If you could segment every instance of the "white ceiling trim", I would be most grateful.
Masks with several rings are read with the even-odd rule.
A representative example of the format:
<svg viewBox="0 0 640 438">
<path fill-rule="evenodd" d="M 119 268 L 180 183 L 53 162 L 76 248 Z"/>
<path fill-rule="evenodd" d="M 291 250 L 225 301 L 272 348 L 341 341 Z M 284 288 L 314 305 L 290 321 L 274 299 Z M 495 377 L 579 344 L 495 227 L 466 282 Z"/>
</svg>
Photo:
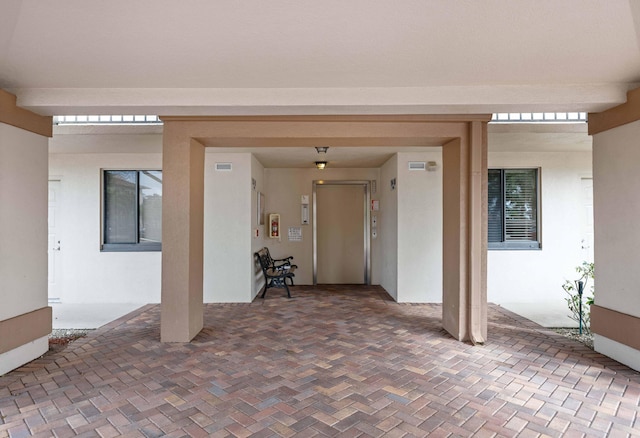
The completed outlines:
<svg viewBox="0 0 640 438">
<path fill-rule="evenodd" d="M 19 106 L 44 115 L 91 114 L 131 114 L 188 115 L 258 115 L 391 114 L 455 114 L 470 113 L 570 111 L 593 112 L 600 111 L 625 102 L 627 91 L 637 84 L 606 84 L 552 85 L 465 86 L 369 88 L 235 88 L 231 89 L 173 88 L 36 88 L 8 90 L 17 96 Z"/>
</svg>

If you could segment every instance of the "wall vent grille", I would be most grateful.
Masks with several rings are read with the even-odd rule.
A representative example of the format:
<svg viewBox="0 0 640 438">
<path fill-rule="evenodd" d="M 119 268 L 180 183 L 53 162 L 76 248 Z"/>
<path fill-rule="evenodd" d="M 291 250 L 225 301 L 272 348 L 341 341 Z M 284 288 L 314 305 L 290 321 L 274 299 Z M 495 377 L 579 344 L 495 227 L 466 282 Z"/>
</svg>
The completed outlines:
<svg viewBox="0 0 640 438">
<path fill-rule="evenodd" d="M 426 162 L 408 162 L 408 166 L 409 170 L 426 170 Z"/>
<path fill-rule="evenodd" d="M 232 163 L 215 163 L 215 170 L 218 171 L 232 171 Z"/>
</svg>

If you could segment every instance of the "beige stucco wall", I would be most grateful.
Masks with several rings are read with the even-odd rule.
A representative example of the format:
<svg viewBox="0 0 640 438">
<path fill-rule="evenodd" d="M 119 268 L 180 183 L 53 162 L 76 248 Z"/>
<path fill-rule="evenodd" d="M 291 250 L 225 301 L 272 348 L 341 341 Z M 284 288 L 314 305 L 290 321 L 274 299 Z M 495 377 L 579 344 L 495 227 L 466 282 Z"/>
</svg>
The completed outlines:
<svg viewBox="0 0 640 438">
<path fill-rule="evenodd" d="M 489 250 L 487 265 L 488 301 L 498 303 L 548 303 L 556 308 L 566 308 L 565 294 L 561 287 L 566 279 L 575 280 L 575 268 L 584 260 L 592 261 L 592 249 L 582 250 L 583 222 L 586 216 L 583 201 L 582 178 L 592 178 L 591 138 L 587 133 L 587 126 L 583 124 L 490 124 L 488 132 L 488 168 L 540 167 L 541 171 L 541 187 L 540 197 L 542 250 Z"/>
<path fill-rule="evenodd" d="M 4 124 L 0 124 L 0 212 L 0 287 L 3 297 L 0 309 L 0 321 L 47 305 L 46 295 L 47 259 L 47 139 L 35 134 Z"/>
<path fill-rule="evenodd" d="M 284 169 L 266 168 L 265 173 L 266 195 L 266 213 L 279 213 L 281 217 L 281 239 L 266 239 L 266 244 L 275 258 L 292 255 L 295 263 L 298 267 L 295 279 L 296 284 L 313 284 L 312 253 L 312 224 L 313 206 L 309 205 L 311 219 L 309 225 L 301 225 L 301 195 L 308 195 L 311 204 L 312 200 L 312 188 L 314 180 L 380 180 L 380 174 L 379 169 L 352 169 L 328 168 L 322 171 L 310 168 L 296 169 Z M 372 284 L 380 284 L 379 269 L 380 258 L 379 254 L 380 248 L 379 239 L 371 240 L 372 276 Z M 287 234 L 289 227 L 301 227 L 303 238 L 301 242 L 289 241 Z"/>
<path fill-rule="evenodd" d="M 398 287 L 397 302 L 442 302 L 443 267 L 442 262 L 442 155 L 441 148 L 434 148 L 434 151 L 426 153 L 398 153 L 398 185 L 397 189 L 398 203 L 397 243 L 398 253 L 397 281 Z M 438 164 L 435 171 L 410 171 L 407 164 L 411 161 L 425 162 L 434 161 Z"/>
<path fill-rule="evenodd" d="M 204 230 L 204 302 L 248 302 L 253 298 L 254 284 L 253 280 L 252 243 L 251 231 L 252 227 L 251 213 L 252 187 L 251 189 L 252 158 L 250 153 L 230 154 L 217 154 L 205 152 L 205 197 Z M 232 163 L 232 171 L 215 171 L 215 163 Z"/>
<path fill-rule="evenodd" d="M 596 205 L 594 215 L 596 231 L 595 238 L 595 265 L 598 288 L 604 292 L 595 299 L 598 305 L 640 318 L 640 295 L 637 288 L 640 283 L 640 250 L 640 227 L 638 226 L 640 214 L 640 203 L 637 195 L 640 191 L 640 173 L 637 168 L 640 161 L 640 121 L 621 126 L 598 134 L 594 136 L 594 198 Z"/>
<path fill-rule="evenodd" d="M 103 169 L 162 169 L 162 157 L 160 153 L 123 153 L 61 154 L 55 153 L 50 155 L 49 178 L 61 180 L 62 202 L 59 208 L 59 220 L 61 247 L 60 255 L 63 268 L 61 293 L 59 297 L 62 302 L 75 303 L 95 302 L 104 303 L 156 303 L 160 301 L 161 252 L 101 252 L 101 181 Z M 106 139 L 99 136 L 86 135 L 82 138 L 88 145 L 99 144 Z M 109 140 L 117 145 L 122 141 L 127 143 L 127 137 Z M 63 141 L 66 139 L 53 137 L 52 142 Z"/>
<path fill-rule="evenodd" d="M 637 247 L 640 242 L 640 229 L 637 225 L 640 212 L 640 205 L 637 194 L 640 189 L 640 174 L 637 169 L 637 165 L 640 161 L 640 151 L 638 140 L 640 136 L 640 121 L 620 126 L 594 135 L 594 169 L 595 273 L 597 281 L 597 287 L 595 303 L 601 308 L 618 312 L 625 315 L 609 316 L 593 323 L 600 326 L 594 330 L 594 349 L 636 370 L 640 370 L 640 350 L 630 346 L 623 339 L 629 337 L 636 341 L 637 333 L 633 335 L 640 313 L 640 294 L 638 294 L 640 254 Z M 601 334 L 609 330 L 618 331 L 619 339 L 615 340 Z"/>
<path fill-rule="evenodd" d="M 252 154 L 251 159 L 251 176 L 256 182 L 255 190 L 252 186 L 251 197 L 251 264 L 253 268 L 251 270 L 252 276 L 253 292 L 251 298 L 255 297 L 264 285 L 264 277 L 260 266 L 253 254 L 266 245 L 267 235 L 264 225 L 260 225 L 258 219 L 258 206 L 257 201 L 259 193 L 263 193 L 265 189 L 264 172 L 264 167 Z M 263 219 L 266 223 L 267 218 Z"/>
<path fill-rule="evenodd" d="M 582 193 L 582 178 L 591 178 L 591 152 L 489 152 L 489 168 L 540 168 L 541 176 L 540 198 L 541 218 L 540 230 L 542 246 L 542 250 L 488 250 L 488 301 L 497 303 L 514 302 L 523 303 L 556 302 L 563 307 L 565 294 L 561 287 L 565 280 L 576 278 L 575 268 L 590 257 L 589 252 L 582 249 L 583 230 L 582 225 L 585 214 Z"/>
<path fill-rule="evenodd" d="M 398 264 L 398 190 L 391 190 L 391 180 L 398 177 L 398 157 L 395 153 L 381 168 L 381 176 L 378 185 L 378 198 L 382 207 L 377 213 L 378 219 L 378 227 L 385 231 L 378 234 L 378 239 L 383 250 L 380 255 L 381 260 L 380 269 L 380 284 L 393 298 L 397 300 L 398 281 L 397 282 Z"/>
<path fill-rule="evenodd" d="M 0 302 L 0 321 L 8 320 L 47 306 L 47 184 L 48 162 L 47 138 L 15 127 L 0 123 Z M 47 337 L 45 336 L 21 346 L 0 354 L 0 375 L 41 355 L 48 349 Z"/>
<path fill-rule="evenodd" d="M 367 169 L 265 169 L 255 157 L 248 153 L 222 155 L 206 149 L 204 301 L 249 301 L 262 288 L 262 276 L 256 269 L 252 254 L 263 246 L 269 246 L 274 256 L 294 255 L 297 266 L 296 284 L 312 284 L 312 226 L 300 224 L 300 195 L 311 195 L 313 179 L 363 179 L 377 181 L 377 191 L 371 197 L 380 201 L 377 238 L 372 240 L 372 283 L 381 285 L 396 299 L 403 302 L 441 302 L 442 296 L 441 149 L 436 147 L 432 152 L 415 155 L 404 153 L 394 156 L 379 168 Z M 161 163 L 162 134 L 157 128 L 145 134 L 135 134 L 126 129 L 119 134 L 84 132 L 80 135 L 58 134 L 51 140 L 50 175 L 62 177 L 64 195 L 63 222 L 65 226 L 62 249 L 66 295 L 61 298 L 68 302 L 158 302 L 160 298 L 160 253 L 100 253 L 100 168 L 158 168 Z M 554 300 L 563 305 L 564 296 L 560 287 L 566 278 L 573 278 L 575 266 L 582 261 L 579 230 L 565 218 L 580 214 L 580 178 L 591 176 L 591 156 L 582 143 L 589 139 L 585 132 L 541 133 L 532 128 L 533 132 L 489 132 L 489 163 L 491 167 L 542 167 L 542 251 L 488 251 L 489 302 L 524 302 Z M 283 232 L 281 240 L 267 239 L 265 227 L 257 224 L 257 192 L 265 193 L 265 213 L 281 213 Z M 435 172 L 407 171 L 407 161 L 433 161 L 439 166 Z M 286 232 L 290 226 L 302 227 L 303 242 L 288 242 Z M 213 172 L 216 161 L 233 161 L 233 172 Z M 397 178 L 398 190 L 390 191 L 391 178 Z M 256 179 L 256 191 L 251 186 L 251 178 Z"/>
</svg>

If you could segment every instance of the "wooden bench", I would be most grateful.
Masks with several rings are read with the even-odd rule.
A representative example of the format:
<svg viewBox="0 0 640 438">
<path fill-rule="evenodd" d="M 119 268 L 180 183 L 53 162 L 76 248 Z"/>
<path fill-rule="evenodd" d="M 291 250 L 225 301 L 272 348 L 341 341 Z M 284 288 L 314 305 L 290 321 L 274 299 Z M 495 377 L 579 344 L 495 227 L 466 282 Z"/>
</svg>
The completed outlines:
<svg viewBox="0 0 640 438">
<path fill-rule="evenodd" d="M 295 276 L 294 271 L 298 267 L 290 262 L 294 258 L 291 256 L 281 259 L 273 259 L 270 254 L 269 249 L 265 247 L 254 254 L 258 259 L 265 278 L 265 286 L 261 298 L 265 297 L 267 289 L 271 287 L 284 288 L 287 292 L 288 298 L 291 298 L 290 290 L 287 284 L 287 278 L 289 281 L 291 286 L 294 286 L 293 277 Z"/>
</svg>

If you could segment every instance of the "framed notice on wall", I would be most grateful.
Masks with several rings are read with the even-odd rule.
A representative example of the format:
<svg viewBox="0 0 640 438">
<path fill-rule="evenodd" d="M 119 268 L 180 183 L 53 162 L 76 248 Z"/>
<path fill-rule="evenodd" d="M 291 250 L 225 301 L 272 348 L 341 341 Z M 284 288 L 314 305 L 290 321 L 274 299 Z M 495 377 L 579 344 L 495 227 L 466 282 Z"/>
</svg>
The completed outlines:
<svg viewBox="0 0 640 438">
<path fill-rule="evenodd" d="M 289 227 L 288 230 L 288 240 L 291 241 L 302 241 L 302 228 L 300 227 Z"/>
</svg>

